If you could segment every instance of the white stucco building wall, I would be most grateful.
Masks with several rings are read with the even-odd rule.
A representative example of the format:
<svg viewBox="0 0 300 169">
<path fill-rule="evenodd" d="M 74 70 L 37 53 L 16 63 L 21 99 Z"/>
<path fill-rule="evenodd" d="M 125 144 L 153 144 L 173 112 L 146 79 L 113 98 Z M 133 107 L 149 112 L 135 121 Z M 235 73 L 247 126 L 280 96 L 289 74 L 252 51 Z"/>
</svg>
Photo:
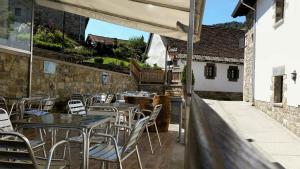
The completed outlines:
<svg viewBox="0 0 300 169">
<path fill-rule="evenodd" d="M 203 62 L 193 61 L 192 66 L 193 71 L 195 79 L 194 90 L 197 91 L 205 91 L 226 92 L 237 92 L 242 93 L 243 91 L 243 69 L 244 71 L 243 65 L 217 63 L 215 63 L 216 69 L 216 75 L 215 79 L 206 79 L 204 75 L 204 70 L 207 63 Z M 229 81 L 227 77 L 227 71 L 229 67 L 230 66 L 238 66 L 239 72 L 239 79 L 236 81 Z M 178 61 L 178 62 L 182 68 L 185 64 L 185 61 Z"/>
<path fill-rule="evenodd" d="M 149 47 L 148 56 L 148 60 L 147 58 L 146 63 L 152 66 L 155 64 L 158 64 L 156 65 L 162 68 L 165 68 L 165 61 L 166 49 L 166 45 L 165 45 L 161 36 L 154 33 Z"/>
<path fill-rule="evenodd" d="M 299 19 L 300 13 L 300 0 L 285 0 L 285 9 L 284 18 L 281 24 L 275 24 L 275 11 L 274 0 L 257 0 L 257 19 L 256 26 L 255 45 L 256 49 L 255 56 L 255 99 L 263 101 L 272 102 L 272 97 L 273 91 L 271 87 L 272 86 L 273 68 L 280 67 L 284 67 L 286 79 L 284 81 L 284 87 L 285 88 L 284 96 L 287 100 L 287 104 L 290 106 L 294 106 L 298 107 L 300 104 L 299 94 L 300 90 L 300 42 L 299 44 L 300 36 L 300 23 Z M 292 81 L 291 74 L 295 70 L 298 76 L 296 82 Z"/>
</svg>

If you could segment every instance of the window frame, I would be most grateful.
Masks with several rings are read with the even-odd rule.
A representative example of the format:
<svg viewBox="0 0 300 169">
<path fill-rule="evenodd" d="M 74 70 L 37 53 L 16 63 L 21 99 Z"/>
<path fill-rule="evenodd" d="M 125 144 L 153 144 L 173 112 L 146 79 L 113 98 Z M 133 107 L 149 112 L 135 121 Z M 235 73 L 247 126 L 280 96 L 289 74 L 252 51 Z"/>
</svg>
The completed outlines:
<svg viewBox="0 0 300 169">
<path fill-rule="evenodd" d="M 274 0 L 275 2 L 274 7 L 275 5 L 275 26 L 279 24 L 279 25 L 283 22 L 285 14 L 285 0 Z M 278 11 L 279 8 L 282 11 Z"/>
<path fill-rule="evenodd" d="M 211 80 L 216 78 L 217 72 L 217 68 L 215 63 L 206 63 L 205 67 L 204 68 L 204 77 L 207 79 L 211 79 Z M 209 69 L 211 69 L 211 72 L 209 72 Z"/>
<path fill-rule="evenodd" d="M 21 17 L 22 15 L 22 8 L 18 7 L 17 6 L 14 10 L 14 13 L 15 17 Z"/>
<path fill-rule="evenodd" d="M 227 70 L 227 75 L 228 81 L 233 82 L 237 82 L 239 78 L 239 70 L 238 66 L 229 66 Z M 233 74 L 231 73 L 234 73 L 234 77 L 230 76 Z M 235 72 L 232 72 L 233 71 Z"/>
</svg>

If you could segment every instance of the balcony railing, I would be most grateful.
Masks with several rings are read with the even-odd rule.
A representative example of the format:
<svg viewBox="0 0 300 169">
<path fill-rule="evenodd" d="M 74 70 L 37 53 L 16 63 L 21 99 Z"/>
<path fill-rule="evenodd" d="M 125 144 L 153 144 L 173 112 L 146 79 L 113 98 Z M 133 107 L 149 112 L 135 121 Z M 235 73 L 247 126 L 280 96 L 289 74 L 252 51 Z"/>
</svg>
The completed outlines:
<svg viewBox="0 0 300 169">
<path fill-rule="evenodd" d="M 218 116 L 216 112 L 211 108 L 195 94 L 193 94 L 191 111 L 189 125 L 189 132 L 187 133 L 188 141 L 186 146 L 185 169 L 255 169 L 275 169 L 276 167 L 264 157 L 248 142 L 240 138 L 226 123 L 222 118 Z"/>
</svg>

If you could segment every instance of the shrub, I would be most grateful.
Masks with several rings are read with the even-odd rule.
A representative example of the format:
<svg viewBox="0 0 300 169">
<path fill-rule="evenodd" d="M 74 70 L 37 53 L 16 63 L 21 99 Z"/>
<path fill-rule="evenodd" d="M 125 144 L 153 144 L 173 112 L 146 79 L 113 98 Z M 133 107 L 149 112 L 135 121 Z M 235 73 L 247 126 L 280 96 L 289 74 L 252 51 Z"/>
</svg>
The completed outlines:
<svg viewBox="0 0 300 169">
<path fill-rule="evenodd" d="M 96 63 L 103 64 L 104 59 L 100 57 L 96 58 L 94 58 L 94 62 Z"/>
<path fill-rule="evenodd" d="M 187 77 L 186 78 L 186 73 L 187 69 L 185 68 L 187 68 L 186 64 L 185 66 L 182 73 L 182 79 L 181 80 L 182 84 L 186 85 Z M 192 72 L 192 85 L 194 85 L 195 81 L 195 79 L 193 71 Z"/>
</svg>

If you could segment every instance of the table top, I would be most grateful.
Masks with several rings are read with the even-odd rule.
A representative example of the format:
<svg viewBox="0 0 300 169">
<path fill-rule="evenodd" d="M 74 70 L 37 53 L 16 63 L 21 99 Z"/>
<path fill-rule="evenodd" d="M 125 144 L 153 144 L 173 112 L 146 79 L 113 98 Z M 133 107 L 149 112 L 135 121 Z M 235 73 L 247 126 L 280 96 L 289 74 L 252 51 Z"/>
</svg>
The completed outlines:
<svg viewBox="0 0 300 169">
<path fill-rule="evenodd" d="M 90 128 L 110 121 L 112 116 L 106 115 L 80 115 L 64 114 L 54 113 L 50 113 L 42 116 L 34 116 L 27 119 L 13 121 L 14 124 L 20 124 L 22 127 L 27 128 L 43 128 L 47 127 L 54 128 L 70 128 L 68 129 L 75 128 L 75 129 Z"/>
</svg>

